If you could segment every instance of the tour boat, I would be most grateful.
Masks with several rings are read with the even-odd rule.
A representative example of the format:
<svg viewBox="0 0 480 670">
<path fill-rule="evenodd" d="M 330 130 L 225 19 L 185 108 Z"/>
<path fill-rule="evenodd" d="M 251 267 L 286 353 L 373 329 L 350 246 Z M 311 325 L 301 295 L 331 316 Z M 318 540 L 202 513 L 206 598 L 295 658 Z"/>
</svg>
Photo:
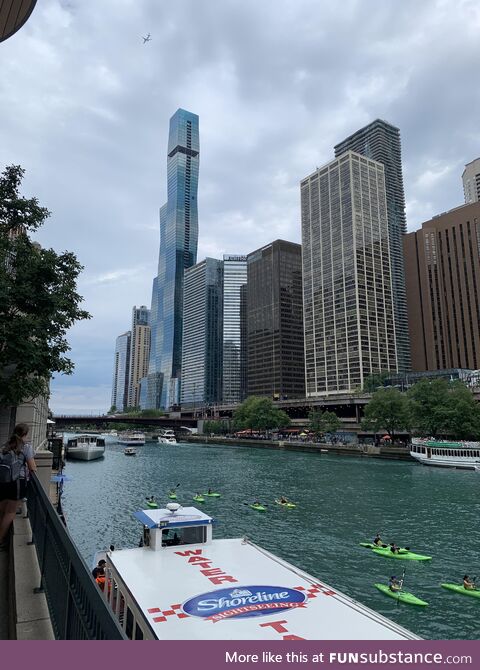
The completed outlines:
<svg viewBox="0 0 480 670">
<path fill-rule="evenodd" d="M 124 450 L 124 454 L 128 456 L 136 456 L 136 449 L 132 447 L 126 447 Z"/>
<path fill-rule="evenodd" d="M 126 432 L 118 433 L 118 443 L 123 445 L 132 446 L 141 446 L 145 444 L 145 437 L 144 433 L 136 431 L 132 432 Z"/>
<path fill-rule="evenodd" d="M 70 459 L 83 460 L 87 461 L 99 459 L 103 457 L 105 450 L 105 440 L 99 436 L 88 434 L 83 434 L 68 439 L 65 449 L 65 456 Z"/>
<path fill-rule="evenodd" d="M 158 437 L 158 442 L 162 444 L 170 443 L 172 444 L 176 444 L 177 442 L 174 431 L 172 430 L 164 430 Z"/>
<path fill-rule="evenodd" d="M 422 464 L 436 466 L 476 470 L 480 465 L 480 442 L 454 441 L 446 441 L 430 439 L 413 438 L 410 451 L 410 455 Z"/>
<path fill-rule="evenodd" d="M 247 539 L 212 539 L 213 518 L 194 507 L 182 507 L 177 503 L 168 503 L 166 508 L 140 510 L 133 515 L 144 525 L 141 547 L 98 553 L 94 559 L 106 558 L 106 578 L 103 595 L 129 639 L 178 640 L 299 640 L 304 639 L 327 640 L 355 639 L 376 640 L 397 640 L 420 639 L 416 635 Z"/>
</svg>

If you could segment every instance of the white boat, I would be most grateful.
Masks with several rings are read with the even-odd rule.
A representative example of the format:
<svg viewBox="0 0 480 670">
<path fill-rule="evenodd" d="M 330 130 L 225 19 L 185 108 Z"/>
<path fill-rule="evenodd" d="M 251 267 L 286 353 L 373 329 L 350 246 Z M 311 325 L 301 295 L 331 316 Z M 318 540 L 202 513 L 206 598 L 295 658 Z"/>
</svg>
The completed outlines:
<svg viewBox="0 0 480 670">
<path fill-rule="evenodd" d="M 88 434 L 83 434 L 68 439 L 65 449 L 65 454 L 67 458 L 87 461 L 99 459 L 103 457 L 105 450 L 105 440 L 99 436 Z"/>
<path fill-rule="evenodd" d="M 118 438 L 118 434 L 116 430 L 112 430 L 110 431 L 101 433 L 101 435 L 105 441 L 106 444 L 110 444 L 117 443 Z"/>
<path fill-rule="evenodd" d="M 136 449 L 132 447 L 126 447 L 124 450 L 124 454 L 128 456 L 136 456 Z"/>
<path fill-rule="evenodd" d="M 166 508 L 141 510 L 134 515 L 144 525 L 142 547 L 98 553 L 96 557 L 106 557 L 106 582 L 102 593 L 129 639 L 178 640 L 291 640 L 295 639 L 334 640 L 348 639 L 383 640 L 421 639 L 414 634 L 245 538 L 213 540 L 212 535 L 213 518 L 194 507 L 182 507 L 175 503 L 169 503 Z"/>
<path fill-rule="evenodd" d="M 448 441 L 419 438 L 413 438 L 410 450 L 410 455 L 419 462 L 425 465 L 475 470 L 480 467 L 480 442 L 454 441 Z"/>
<path fill-rule="evenodd" d="M 118 438 L 117 440 L 118 444 L 130 446 L 141 446 L 145 444 L 145 437 L 144 433 L 138 431 L 134 431 L 130 432 L 126 431 L 118 434 Z"/>
<path fill-rule="evenodd" d="M 177 442 L 174 431 L 169 429 L 167 430 L 162 431 L 162 432 L 158 437 L 158 442 L 162 444 L 166 444 L 168 443 L 173 444 L 177 444 Z"/>
</svg>

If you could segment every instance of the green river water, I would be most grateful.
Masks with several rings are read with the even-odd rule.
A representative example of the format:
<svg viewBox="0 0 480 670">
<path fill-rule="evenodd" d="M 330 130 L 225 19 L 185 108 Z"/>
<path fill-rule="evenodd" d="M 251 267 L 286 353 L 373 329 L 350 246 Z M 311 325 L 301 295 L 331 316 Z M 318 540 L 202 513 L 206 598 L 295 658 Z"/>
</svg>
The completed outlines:
<svg viewBox="0 0 480 670">
<path fill-rule="evenodd" d="M 145 506 L 145 496 L 154 494 L 160 502 L 168 502 L 167 491 L 178 484 L 178 502 L 198 506 L 217 520 L 213 537 L 238 537 L 247 535 L 255 542 L 425 638 L 440 639 L 454 638 L 475 639 L 479 638 L 480 600 L 450 593 L 439 586 L 442 581 L 461 582 L 463 575 L 480 576 L 478 519 L 479 511 L 480 472 L 426 467 L 415 463 L 367 458 L 287 452 L 242 447 L 189 444 L 167 445 L 148 443 L 137 449 L 137 457 L 125 457 L 122 445 L 107 445 L 104 459 L 90 462 L 69 461 L 65 472 L 74 479 L 65 485 L 64 504 L 68 527 L 82 555 L 89 566 L 96 551 L 114 544 L 118 548 L 137 545 L 143 529 L 131 514 Z M 431 556 L 434 560 L 423 563 L 382 558 L 357 544 L 362 541 L 371 541 L 377 531 L 387 540 Z M 406 571 L 404 588 L 430 604 L 428 608 L 415 608 L 386 597 L 373 587 L 374 582 L 386 582 L 391 574 L 401 576 L 404 567 Z M 198 505 L 191 500 L 196 491 L 206 491 L 210 487 L 223 496 Z M 283 494 L 298 504 L 296 509 L 283 509 L 273 500 Z M 256 499 L 267 505 L 266 513 L 255 512 L 247 505 Z"/>
</svg>

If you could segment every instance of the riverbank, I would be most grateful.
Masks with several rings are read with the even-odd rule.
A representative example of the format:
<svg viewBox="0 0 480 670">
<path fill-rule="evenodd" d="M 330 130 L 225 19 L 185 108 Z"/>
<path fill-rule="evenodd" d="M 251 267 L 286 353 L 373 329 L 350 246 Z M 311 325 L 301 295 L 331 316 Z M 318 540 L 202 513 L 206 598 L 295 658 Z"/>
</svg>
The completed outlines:
<svg viewBox="0 0 480 670">
<path fill-rule="evenodd" d="M 384 446 L 377 447 L 372 445 L 345 445 L 325 443 L 315 443 L 284 440 L 284 441 L 245 439 L 200 435 L 189 435 L 181 438 L 183 442 L 206 444 L 213 446 L 231 446 L 250 447 L 307 453 L 326 454 L 333 454 L 347 456 L 362 456 L 376 458 L 414 461 L 410 455 L 409 449 L 404 447 Z"/>
</svg>

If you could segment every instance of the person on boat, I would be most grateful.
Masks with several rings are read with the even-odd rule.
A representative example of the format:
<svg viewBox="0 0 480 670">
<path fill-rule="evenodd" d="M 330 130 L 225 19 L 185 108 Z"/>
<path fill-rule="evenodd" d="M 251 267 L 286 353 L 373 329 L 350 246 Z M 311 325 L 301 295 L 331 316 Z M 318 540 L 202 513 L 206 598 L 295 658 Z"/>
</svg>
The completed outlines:
<svg viewBox="0 0 480 670">
<path fill-rule="evenodd" d="M 280 499 L 280 503 L 282 504 L 286 504 L 288 503 L 288 499 L 284 496 L 281 496 Z"/>
<path fill-rule="evenodd" d="M 211 495 L 212 491 L 210 487 L 208 490 L 208 495 Z"/>
<path fill-rule="evenodd" d="M 389 580 L 389 589 L 393 592 L 397 592 L 401 590 L 402 586 L 401 580 L 397 579 L 397 577 L 395 576 L 391 576 Z"/>
<path fill-rule="evenodd" d="M 102 559 L 100 560 L 99 560 L 97 565 L 92 571 L 92 575 L 96 580 L 98 576 L 103 575 L 104 577 L 105 572 L 106 560 Z"/>
<path fill-rule="evenodd" d="M 465 575 L 463 579 L 463 585 L 464 589 L 469 590 L 475 590 L 476 588 L 475 581 L 470 579 L 468 575 Z"/>
<path fill-rule="evenodd" d="M 383 546 L 383 541 L 381 538 L 380 533 L 379 535 L 378 531 L 373 541 L 373 544 L 377 546 Z"/>
<path fill-rule="evenodd" d="M 391 543 L 390 544 L 390 551 L 397 554 L 400 553 L 400 547 L 393 542 Z"/>
</svg>

